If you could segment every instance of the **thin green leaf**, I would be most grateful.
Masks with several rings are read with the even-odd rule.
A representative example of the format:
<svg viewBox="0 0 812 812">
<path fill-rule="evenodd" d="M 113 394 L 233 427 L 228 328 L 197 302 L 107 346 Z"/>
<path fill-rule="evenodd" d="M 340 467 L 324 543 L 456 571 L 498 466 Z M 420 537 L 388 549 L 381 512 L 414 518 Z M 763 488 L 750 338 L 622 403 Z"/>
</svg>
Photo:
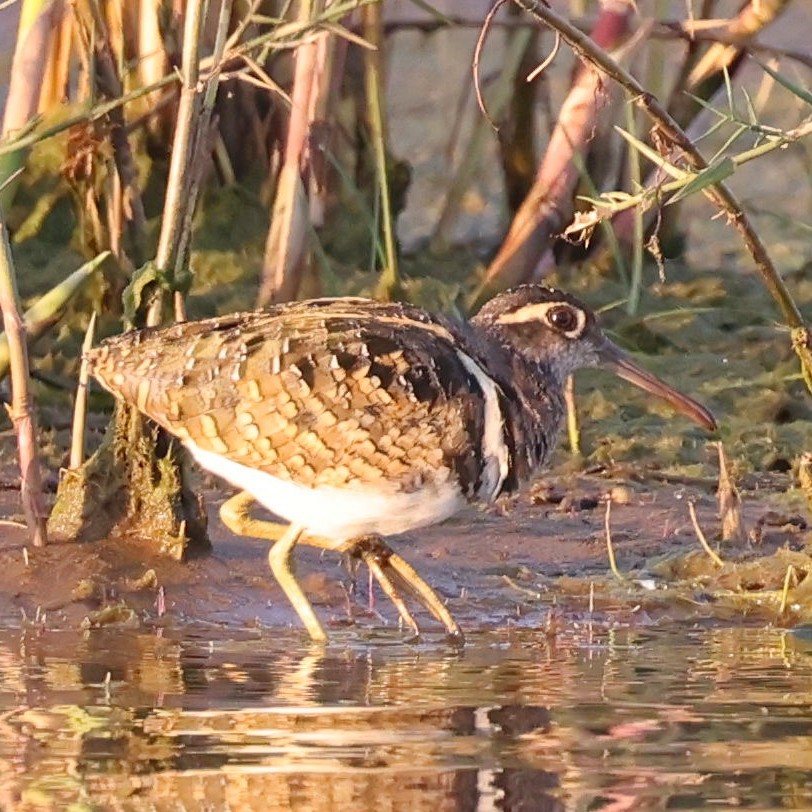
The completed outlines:
<svg viewBox="0 0 812 812">
<path fill-rule="evenodd" d="M 436 19 L 449 25 L 454 25 L 454 20 L 425 0 L 411 0 L 412 4 L 416 6 L 420 9 L 428 13 Z"/>
<path fill-rule="evenodd" d="M 796 96 L 808 104 L 812 106 L 812 92 L 790 81 L 787 78 L 759 60 L 756 60 L 765 72 L 767 73 L 780 84 Z"/>
<path fill-rule="evenodd" d="M 704 139 L 714 134 L 728 123 L 729 119 L 725 118 L 720 118 L 708 128 L 705 132 L 700 134 L 694 139 L 694 143 L 697 144 Z"/>
<path fill-rule="evenodd" d="M 722 111 L 713 106 L 709 101 L 685 90 L 686 95 L 693 100 L 693 101 L 704 109 L 720 118 L 721 120 L 726 121 L 732 120 L 730 114 Z"/>
<path fill-rule="evenodd" d="M 725 157 L 720 160 L 711 164 L 699 173 L 670 199 L 668 203 L 674 203 L 706 188 L 718 184 L 734 173 L 736 166 L 731 157 Z"/>
<path fill-rule="evenodd" d="M 735 129 L 732 134 L 728 137 L 714 155 L 708 162 L 710 164 L 715 164 L 727 151 L 731 147 L 735 141 L 739 139 L 742 134 L 749 131 L 748 125 L 744 124 L 740 124 Z"/>
<path fill-rule="evenodd" d="M 737 114 L 733 91 L 729 71 L 726 64 L 723 67 L 723 74 L 729 110 L 734 117 Z"/>
<path fill-rule="evenodd" d="M 668 161 L 651 147 L 631 134 L 619 126 L 613 127 L 630 145 L 641 153 L 653 163 L 672 177 L 678 179 L 686 178 L 690 173 L 688 173 Z"/>
<path fill-rule="evenodd" d="M 758 117 L 752 100 L 746 88 L 741 88 L 741 89 L 744 96 L 747 108 L 748 118 L 749 125 L 758 125 Z"/>
</svg>

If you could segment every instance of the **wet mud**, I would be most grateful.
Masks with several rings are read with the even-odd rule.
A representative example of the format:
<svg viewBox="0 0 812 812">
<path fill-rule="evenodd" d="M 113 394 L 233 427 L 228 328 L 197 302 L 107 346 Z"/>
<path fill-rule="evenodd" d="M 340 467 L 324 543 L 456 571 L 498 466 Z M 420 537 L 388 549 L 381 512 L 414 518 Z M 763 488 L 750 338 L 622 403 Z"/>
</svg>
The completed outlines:
<svg viewBox="0 0 812 812">
<path fill-rule="evenodd" d="M 540 479 L 528 492 L 487 509 L 470 509 L 442 525 L 395 538 L 392 544 L 434 587 L 467 632 L 512 628 L 542 629 L 587 617 L 609 624 L 647 624 L 679 618 L 770 620 L 783 625 L 806 618 L 806 607 L 785 606 L 779 614 L 780 591 L 788 566 L 795 565 L 791 588 L 800 589 L 809 562 L 805 550 L 810 538 L 803 516 L 771 505 L 769 494 L 745 499 L 743 523 L 747 531 L 739 543 L 717 542 L 720 523 L 715 497 L 707 483 L 647 482 L 581 475 Z M 0 545 L 0 621 L 7 626 L 34 624 L 50 629 L 88 629 L 111 625 L 135 628 L 181 628 L 190 623 L 225 629 L 301 627 L 266 564 L 268 543 L 232 535 L 220 522 L 216 510 L 227 494 L 219 489 L 207 492 L 213 553 L 182 562 L 148 552 L 148 545 L 134 538 L 48 545 L 45 549 L 30 548 L 21 527 L 3 527 Z M 381 634 L 403 640 L 395 610 L 358 563 L 347 557 L 302 547 L 296 551 L 297 574 L 328 630 L 354 629 L 361 639 Z M 725 563 L 720 568 L 700 546 L 688 510 L 688 501 L 695 503 L 700 526 Z M 612 501 L 609 528 L 621 581 L 609 568 L 606 531 L 606 501 Z M 434 620 L 414 606 L 422 632 L 434 639 L 443 633 Z M 2 495 L 9 509 L 17 494 L 7 490 Z M 761 602 L 740 595 L 761 594 Z"/>
</svg>

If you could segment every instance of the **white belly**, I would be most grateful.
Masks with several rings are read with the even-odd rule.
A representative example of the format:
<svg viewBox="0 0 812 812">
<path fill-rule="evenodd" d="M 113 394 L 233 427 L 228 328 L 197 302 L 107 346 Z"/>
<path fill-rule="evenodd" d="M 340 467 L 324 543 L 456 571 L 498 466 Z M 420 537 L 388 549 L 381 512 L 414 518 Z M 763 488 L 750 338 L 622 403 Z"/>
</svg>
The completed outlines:
<svg viewBox="0 0 812 812">
<path fill-rule="evenodd" d="M 427 487 L 411 493 L 385 493 L 369 488 L 322 488 L 318 490 L 283 480 L 201 449 L 188 441 L 186 446 L 201 466 L 225 479 L 233 485 L 252 494 L 256 501 L 276 515 L 315 534 L 335 539 L 338 549 L 349 539 L 370 534 L 391 535 L 434 524 L 448 518 L 463 507 L 465 500 L 453 483 Z"/>
</svg>

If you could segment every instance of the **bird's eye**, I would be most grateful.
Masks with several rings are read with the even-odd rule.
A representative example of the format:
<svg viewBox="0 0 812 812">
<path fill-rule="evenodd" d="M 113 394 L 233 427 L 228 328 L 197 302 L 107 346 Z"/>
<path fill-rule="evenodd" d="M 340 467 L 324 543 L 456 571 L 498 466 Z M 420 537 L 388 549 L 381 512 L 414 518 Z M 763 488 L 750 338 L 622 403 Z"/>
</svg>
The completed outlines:
<svg viewBox="0 0 812 812">
<path fill-rule="evenodd" d="M 573 308 L 567 305 L 559 305 L 549 309 L 547 314 L 547 318 L 550 325 L 558 331 L 567 335 L 577 332 L 581 326 L 582 321 L 579 317 L 579 313 Z"/>
</svg>

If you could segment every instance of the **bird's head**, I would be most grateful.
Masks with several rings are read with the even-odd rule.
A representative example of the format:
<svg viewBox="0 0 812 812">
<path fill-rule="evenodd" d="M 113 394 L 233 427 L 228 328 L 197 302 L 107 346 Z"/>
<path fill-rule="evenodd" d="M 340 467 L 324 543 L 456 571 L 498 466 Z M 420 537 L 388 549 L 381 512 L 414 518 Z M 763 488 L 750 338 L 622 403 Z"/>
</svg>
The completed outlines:
<svg viewBox="0 0 812 812">
<path fill-rule="evenodd" d="M 605 367 L 624 379 L 671 404 L 674 408 L 709 430 L 715 430 L 717 424 L 712 414 L 697 401 L 675 389 L 643 368 L 603 333 L 592 310 L 573 296 L 559 290 L 539 285 L 524 285 L 505 292 L 486 303 L 472 321 L 514 352 L 536 365 L 559 386 L 563 386 L 566 377 L 577 369 L 585 367 Z"/>
</svg>

